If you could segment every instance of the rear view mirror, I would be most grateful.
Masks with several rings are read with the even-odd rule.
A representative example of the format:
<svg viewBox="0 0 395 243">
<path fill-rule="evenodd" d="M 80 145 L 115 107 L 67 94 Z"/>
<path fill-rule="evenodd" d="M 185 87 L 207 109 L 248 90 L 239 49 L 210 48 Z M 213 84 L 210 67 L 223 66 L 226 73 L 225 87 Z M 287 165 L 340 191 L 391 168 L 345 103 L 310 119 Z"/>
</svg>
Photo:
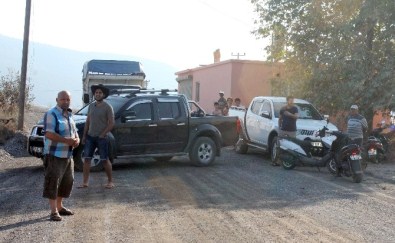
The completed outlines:
<svg viewBox="0 0 395 243">
<path fill-rule="evenodd" d="M 90 102 L 89 98 L 89 94 L 83 94 L 83 102 L 86 104 Z"/>
</svg>

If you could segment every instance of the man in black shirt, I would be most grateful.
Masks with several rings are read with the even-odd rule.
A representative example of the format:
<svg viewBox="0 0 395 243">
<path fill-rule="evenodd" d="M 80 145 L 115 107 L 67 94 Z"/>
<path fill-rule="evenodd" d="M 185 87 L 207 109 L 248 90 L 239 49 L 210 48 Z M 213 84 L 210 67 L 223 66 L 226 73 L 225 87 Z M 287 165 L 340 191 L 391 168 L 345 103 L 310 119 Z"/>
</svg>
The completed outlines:
<svg viewBox="0 0 395 243">
<path fill-rule="evenodd" d="M 296 127 L 296 123 L 298 116 L 298 109 L 294 104 L 294 97 L 292 96 L 287 96 L 286 101 L 287 99 L 287 105 L 286 105 L 280 109 L 278 124 L 280 132 L 279 136 L 282 137 L 287 136 L 292 137 L 296 137 L 296 133 L 297 129 Z M 279 165 L 276 161 L 272 165 L 276 166 Z"/>
</svg>

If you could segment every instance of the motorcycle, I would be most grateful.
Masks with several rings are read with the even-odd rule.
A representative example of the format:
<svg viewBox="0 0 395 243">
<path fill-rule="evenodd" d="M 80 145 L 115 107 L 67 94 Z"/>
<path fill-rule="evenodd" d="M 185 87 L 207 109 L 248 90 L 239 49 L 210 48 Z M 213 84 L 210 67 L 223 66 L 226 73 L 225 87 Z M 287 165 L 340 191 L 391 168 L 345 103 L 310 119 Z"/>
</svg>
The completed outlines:
<svg viewBox="0 0 395 243">
<path fill-rule="evenodd" d="M 347 135 L 339 131 L 330 131 L 325 127 L 318 132 L 319 140 L 299 140 L 295 138 L 284 137 L 279 140 L 279 157 L 284 169 L 290 170 L 294 168 L 298 165 L 307 166 L 326 167 L 332 174 L 341 175 L 352 177 L 354 182 L 359 183 L 362 181 L 363 175 L 363 168 L 362 163 L 361 150 L 359 146 L 355 144 L 350 144 L 350 140 Z M 318 151 L 322 151 L 321 156 L 314 156 L 313 152 L 318 150 Z"/>
<path fill-rule="evenodd" d="M 283 137 L 279 139 L 279 158 L 282 163 L 283 168 L 288 170 L 292 169 L 298 165 L 302 166 L 325 167 L 326 165 L 333 156 L 333 155 L 330 151 L 332 142 L 337 138 L 334 136 L 325 136 L 326 126 L 324 128 L 318 131 L 316 135 L 317 139 L 311 139 L 301 140 L 296 138 L 290 137 Z"/>
<path fill-rule="evenodd" d="M 363 153 L 364 157 L 366 157 L 368 161 L 374 163 L 378 163 L 382 161 L 383 160 L 383 156 L 385 156 L 383 145 L 380 140 L 373 136 L 370 136 L 364 144 L 363 147 Z"/>
<path fill-rule="evenodd" d="M 334 155 L 332 159 L 328 162 L 327 167 L 330 173 L 335 175 L 340 176 L 352 177 L 354 183 L 359 183 L 363 180 L 363 171 L 366 169 L 367 165 L 363 160 L 362 157 L 361 147 L 357 144 L 353 144 L 351 139 L 349 138 L 347 134 L 343 133 L 340 131 L 332 131 L 331 134 L 337 137 L 335 141 L 332 144 L 331 150 Z"/>
<path fill-rule="evenodd" d="M 388 152 L 390 144 L 390 140 L 382 133 L 383 131 L 387 126 L 383 126 L 380 124 L 378 124 L 378 127 L 372 130 L 371 134 L 369 135 L 372 137 L 374 137 L 380 141 L 382 145 L 382 147 L 377 150 L 378 154 L 377 153 L 377 158 L 378 162 L 381 162 L 387 159 L 386 155 Z"/>
</svg>

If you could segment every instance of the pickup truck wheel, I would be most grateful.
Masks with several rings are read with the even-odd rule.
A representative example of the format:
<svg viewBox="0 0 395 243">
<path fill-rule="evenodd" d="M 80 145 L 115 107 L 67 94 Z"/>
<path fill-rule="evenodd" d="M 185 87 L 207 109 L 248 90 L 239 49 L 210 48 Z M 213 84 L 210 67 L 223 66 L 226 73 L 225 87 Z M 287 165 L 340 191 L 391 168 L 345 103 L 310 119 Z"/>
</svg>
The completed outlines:
<svg viewBox="0 0 395 243">
<path fill-rule="evenodd" d="M 74 160 L 74 164 L 75 170 L 79 171 L 83 171 L 84 158 L 83 157 L 83 146 L 79 146 L 73 158 Z M 90 170 L 92 172 L 102 171 L 104 168 L 103 163 L 100 159 L 100 156 L 97 149 L 96 149 L 94 153 L 93 157 L 91 161 L 91 165 Z"/>
<path fill-rule="evenodd" d="M 243 139 L 239 139 L 236 143 L 235 145 L 235 149 L 236 153 L 242 154 L 246 154 L 248 150 L 248 146 L 244 141 Z"/>
<path fill-rule="evenodd" d="M 201 137 L 197 138 L 192 147 L 189 153 L 189 157 L 192 163 L 197 166 L 207 166 L 211 164 L 215 159 L 216 153 L 216 146 L 213 140 L 207 137 Z"/>
<path fill-rule="evenodd" d="M 162 157 L 154 157 L 154 161 L 155 160 L 159 162 L 167 162 L 171 160 L 172 158 L 172 156 L 164 156 Z"/>
<path fill-rule="evenodd" d="M 279 141 L 278 136 L 274 136 L 271 142 L 270 147 L 270 155 L 272 163 L 278 163 L 279 153 Z"/>
</svg>

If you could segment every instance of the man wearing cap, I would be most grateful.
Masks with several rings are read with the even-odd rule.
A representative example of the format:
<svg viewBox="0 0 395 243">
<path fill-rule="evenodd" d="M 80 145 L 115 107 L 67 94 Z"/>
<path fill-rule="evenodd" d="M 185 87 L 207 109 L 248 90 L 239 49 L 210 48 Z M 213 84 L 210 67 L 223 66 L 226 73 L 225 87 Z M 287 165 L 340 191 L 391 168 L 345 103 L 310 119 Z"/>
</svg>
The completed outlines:
<svg viewBox="0 0 395 243">
<path fill-rule="evenodd" d="M 353 142 L 361 146 L 362 146 L 363 138 L 364 133 L 367 131 L 368 127 L 367 121 L 363 116 L 359 114 L 358 106 L 353 104 L 350 108 L 350 113 L 347 119 L 347 133 L 349 137 L 353 140 Z"/>
<path fill-rule="evenodd" d="M 88 187 L 89 181 L 89 176 L 91 160 L 93 156 L 95 149 L 98 148 L 99 154 L 108 178 L 108 182 L 105 187 L 108 189 L 115 187 L 112 180 L 112 166 L 109 159 L 108 146 L 109 141 L 108 136 L 114 125 L 114 114 L 112 106 L 103 100 L 109 96 L 109 90 L 101 84 L 98 85 L 92 85 L 91 90 L 96 101 L 89 105 L 87 119 L 85 124 L 82 142 L 84 145 L 84 151 L 83 155 L 85 159 L 83 169 L 83 184 L 78 188 L 84 188 Z"/>
</svg>

